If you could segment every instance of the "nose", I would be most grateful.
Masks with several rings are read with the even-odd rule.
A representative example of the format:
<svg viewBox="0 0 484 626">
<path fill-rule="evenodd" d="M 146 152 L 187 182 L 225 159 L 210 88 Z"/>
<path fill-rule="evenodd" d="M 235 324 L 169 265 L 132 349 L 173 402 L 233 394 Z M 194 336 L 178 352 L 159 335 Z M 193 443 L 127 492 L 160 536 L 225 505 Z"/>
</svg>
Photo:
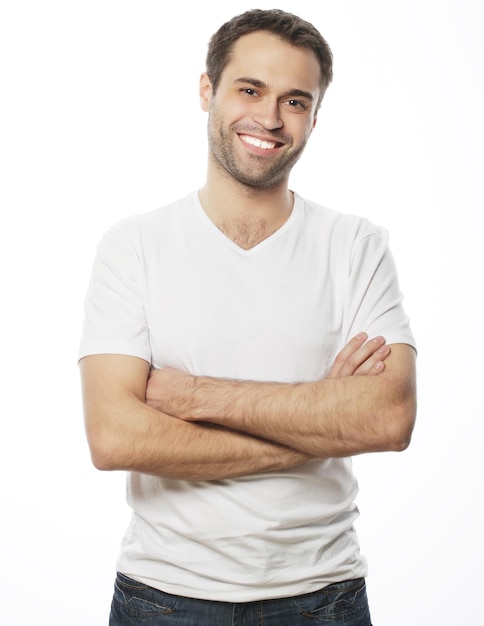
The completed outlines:
<svg viewBox="0 0 484 626">
<path fill-rule="evenodd" d="M 277 100 L 270 98 L 263 98 L 257 105 L 253 113 L 253 121 L 262 126 L 267 130 L 272 130 L 281 128 L 283 125 L 280 115 L 279 103 Z"/>
</svg>

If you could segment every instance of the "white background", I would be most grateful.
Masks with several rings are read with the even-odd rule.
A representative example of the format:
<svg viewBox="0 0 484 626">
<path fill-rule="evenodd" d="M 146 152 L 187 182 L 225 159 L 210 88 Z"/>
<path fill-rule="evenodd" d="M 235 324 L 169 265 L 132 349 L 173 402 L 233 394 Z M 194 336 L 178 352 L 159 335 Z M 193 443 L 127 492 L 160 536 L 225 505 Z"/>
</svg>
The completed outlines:
<svg viewBox="0 0 484 626">
<path fill-rule="evenodd" d="M 1 421 L 0 622 L 12 626 L 94 626 L 107 624 L 116 554 L 129 513 L 124 503 L 124 475 L 98 472 L 92 468 L 84 436 L 76 358 L 84 296 L 97 241 L 108 225 L 127 215 L 157 208 L 203 184 L 205 172 L 205 115 L 199 110 L 197 88 L 209 37 L 223 21 L 255 5 L 245 1 L 182 3 L 150 0 L 4 1 L 0 5 L 1 290 Z M 354 460 L 361 487 L 359 535 L 370 564 L 369 592 L 375 626 L 450 626 L 477 623 L 482 597 L 483 527 L 482 395 L 484 346 L 483 339 L 482 253 L 484 146 L 483 44 L 484 9 L 481 0 L 292 0 L 277 4 L 313 22 L 328 40 L 335 55 L 335 79 L 324 102 L 317 128 L 291 182 L 300 193 L 338 210 L 364 215 L 389 229 L 406 304 L 419 345 L 419 418 L 412 445 L 404 454 L 369 455 Z M 259 8 L 274 8 L 273 0 L 257 2 Z"/>
</svg>

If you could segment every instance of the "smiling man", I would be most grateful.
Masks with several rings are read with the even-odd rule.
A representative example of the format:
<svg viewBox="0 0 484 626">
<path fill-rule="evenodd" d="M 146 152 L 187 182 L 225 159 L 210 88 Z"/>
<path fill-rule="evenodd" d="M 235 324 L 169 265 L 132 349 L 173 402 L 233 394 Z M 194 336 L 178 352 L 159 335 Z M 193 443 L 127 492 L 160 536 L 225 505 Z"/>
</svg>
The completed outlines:
<svg viewBox="0 0 484 626">
<path fill-rule="evenodd" d="M 367 567 L 355 533 L 357 483 L 351 467 L 351 455 L 407 448 L 415 420 L 415 351 L 385 230 L 360 217 L 341 214 L 304 199 L 289 188 L 289 176 L 316 125 L 320 104 L 332 77 L 332 55 L 326 42 L 312 24 L 284 11 L 249 11 L 228 21 L 212 37 L 200 86 L 201 107 L 208 113 L 208 165 L 205 185 L 172 205 L 119 222 L 106 233 L 99 246 L 87 298 L 80 358 L 87 435 L 94 464 L 101 470 L 126 470 L 132 518 L 122 544 L 110 617 L 110 626 L 169 624 L 176 626 L 295 626 L 312 621 L 349 626 L 371 625 L 365 582 Z"/>
<path fill-rule="evenodd" d="M 230 63 L 226 67 L 216 88 L 216 97 L 213 91 L 213 86 L 208 74 L 202 76 L 201 94 L 203 107 L 210 112 L 209 136 L 211 162 L 239 182 L 260 189 L 273 189 L 288 180 L 290 171 L 302 152 L 316 122 L 316 111 L 323 88 L 318 61 L 310 49 L 281 46 L 279 37 L 271 33 L 260 31 L 245 35 L 234 44 Z M 279 72 L 282 64 L 285 73 Z"/>
</svg>

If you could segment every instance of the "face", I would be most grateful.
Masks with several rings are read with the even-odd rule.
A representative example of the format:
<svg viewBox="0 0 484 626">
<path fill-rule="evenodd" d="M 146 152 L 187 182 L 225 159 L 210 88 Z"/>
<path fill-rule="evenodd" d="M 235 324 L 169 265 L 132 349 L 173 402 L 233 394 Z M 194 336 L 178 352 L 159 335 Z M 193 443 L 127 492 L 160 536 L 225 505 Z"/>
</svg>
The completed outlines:
<svg viewBox="0 0 484 626">
<path fill-rule="evenodd" d="M 208 130 L 210 157 L 218 172 L 250 187 L 268 189 L 287 183 L 290 171 L 300 156 L 315 125 L 317 104 L 320 93 L 320 69 L 315 55 L 310 50 L 294 47 L 268 32 L 256 32 L 241 37 L 234 45 L 230 60 L 223 72 L 215 95 L 207 75 L 202 75 L 200 95 L 203 109 L 209 112 Z"/>
</svg>

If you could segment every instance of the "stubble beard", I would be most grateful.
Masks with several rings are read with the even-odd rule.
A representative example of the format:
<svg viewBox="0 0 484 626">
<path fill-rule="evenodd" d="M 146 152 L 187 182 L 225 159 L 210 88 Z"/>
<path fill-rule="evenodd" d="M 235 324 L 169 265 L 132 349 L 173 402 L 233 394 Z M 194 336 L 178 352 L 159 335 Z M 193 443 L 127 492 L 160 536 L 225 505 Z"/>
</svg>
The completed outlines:
<svg viewBox="0 0 484 626">
<path fill-rule="evenodd" d="M 262 133 L 267 136 L 265 129 L 258 128 L 238 127 L 236 123 L 226 131 L 216 111 L 212 108 L 208 126 L 208 139 L 211 156 L 219 170 L 226 176 L 249 188 L 264 190 L 274 188 L 287 181 L 291 170 L 300 157 L 305 147 L 305 142 L 298 146 L 292 148 L 292 136 L 271 134 L 274 141 L 281 141 L 290 149 L 269 162 L 267 158 L 254 155 L 248 155 L 248 163 L 244 164 L 237 156 L 234 143 L 237 133 L 258 134 Z"/>
</svg>

